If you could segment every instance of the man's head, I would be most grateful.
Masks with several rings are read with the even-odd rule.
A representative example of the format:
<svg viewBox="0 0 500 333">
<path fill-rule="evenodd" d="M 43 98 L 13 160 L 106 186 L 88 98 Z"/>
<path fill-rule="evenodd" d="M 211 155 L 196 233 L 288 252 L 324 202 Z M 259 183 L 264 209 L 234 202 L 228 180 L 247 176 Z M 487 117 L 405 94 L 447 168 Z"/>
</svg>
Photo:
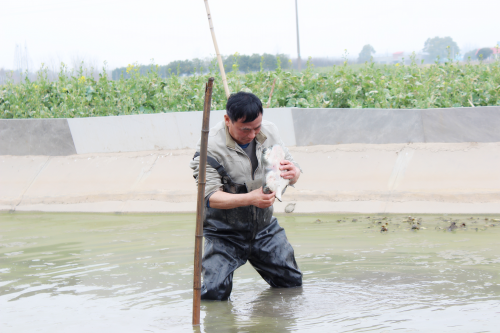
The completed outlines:
<svg viewBox="0 0 500 333">
<path fill-rule="evenodd" d="M 230 134 L 235 141 L 239 144 L 246 144 L 251 142 L 260 131 L 262 119 L 263 111 L 262 103 L 258 97 L 251 93 L 240 92 L 231 95 L 227 103 L 226 108 L 225 123 L 228 128 Z"/>
</svg>

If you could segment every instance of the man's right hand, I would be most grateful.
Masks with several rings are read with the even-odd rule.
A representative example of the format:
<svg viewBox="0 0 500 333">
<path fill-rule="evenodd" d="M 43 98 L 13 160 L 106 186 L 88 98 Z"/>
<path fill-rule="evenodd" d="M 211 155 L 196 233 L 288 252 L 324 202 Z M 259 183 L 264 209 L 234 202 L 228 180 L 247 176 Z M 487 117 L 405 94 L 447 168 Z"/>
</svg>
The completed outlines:
<svg viewBox="0 0 500 333">
<path fill-rule="evenodd" d="M 262 187 L 260 188 L 250 192 L 251 200 L 251 205 L 255 206 L 262 209 L 267 208 L 273 205 L 275 200 L 275 192 L 273 192 L 269 194 L 265 194 L 263 191 Z"/>
</svg>

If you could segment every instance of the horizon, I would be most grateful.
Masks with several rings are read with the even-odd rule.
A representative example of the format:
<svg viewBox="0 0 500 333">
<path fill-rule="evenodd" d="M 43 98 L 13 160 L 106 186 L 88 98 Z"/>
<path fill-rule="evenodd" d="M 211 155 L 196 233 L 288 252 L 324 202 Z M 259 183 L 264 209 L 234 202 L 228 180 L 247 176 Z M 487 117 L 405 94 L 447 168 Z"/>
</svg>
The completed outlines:
<svg viewBox="0 0 500 333">
<path fill-rule="evenodd" d="M 0 55 L 0 68 L 7 70 L 16 70 L 16 44 L 28 54 L 28 66 L 38 70 L 43 62 L 48 67 L 59 67 L 61 61 L 73 68 L 82 61 L 100 68 L 106 62 L 109 70 L 136 63 L 148 66 L 153 58 L 155 64 L 166 65 L 172 61 L 213 58 L 215 54 L 204 6 L 201 1 L 189 1 L 178 3 L 145 0 L 138 6 L 133 1 L 124 1 L 117 7 L 114 2 L 80 1 L 69 4 L 60 0 L 48 0 L 42 4 L 32 0 L 26 0 L 5 4 L 0 17 L 0 38 L 3 42 L 3 51 Z M 497 33 L 495 8 L 500 9 L 500 5 L 493 2 L 486 3 L 491 10 L 467 6 L 468 2 L 443 0 L 439 2 L 423 0 L 417 6 L 412 3 L 402 4 L 394 0 L 382 0 L 376 3 L 364 0 L 336 4 L 328 1 L 314 0 L 306 2 L 298 0 L 301 55 L 303 60 L 309 57 L 338 59 L 347 50 L 349 60 L 356 59 L 363 46 L 370 43 L 375 49 L 374 57 L 386 56 L 402 50 L 406 54 L 422 52 L 426 38 L 449 36 L 457 43 L 462 54 L 471 49 L 495 46 L 500 40 L 500 33 Z M 282 53 L 293 59 L 297 58 L 295 15 L 295 5 L 293 1 L 278 0 L 270 3 L 260 0 L 253 1 L 251 7 L 240 1 L 219 0 L 209 2 L 221 55 L 231 55 L 238 51 L 241 55 Z"/>
</svg>

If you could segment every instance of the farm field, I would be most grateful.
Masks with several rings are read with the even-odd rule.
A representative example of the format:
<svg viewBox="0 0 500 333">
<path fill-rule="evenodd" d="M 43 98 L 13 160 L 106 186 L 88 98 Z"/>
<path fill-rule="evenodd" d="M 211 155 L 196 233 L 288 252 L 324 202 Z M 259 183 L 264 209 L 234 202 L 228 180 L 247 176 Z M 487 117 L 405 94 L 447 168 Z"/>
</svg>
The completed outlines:
<svg viewBox="0 0 500 333">
<path fill-rule="evenodd" d="M 354 66 L 347 64 L 319 70 L 310 65 L 300 73 L 282 69 L 280 65 L 273 71 L 260 71 L 244 74 L 238 72 L 238 64 L 233 64 L 233 71 L 228 74 L 228 84 L 232 92 L 244 90 L 256 94 L 266 106 L 274 79 L 276 79 L 275 89 L 269 107 L 334 108 L 393 108 L 398 109 L 491 106 L 500 105 L 500 62 L 486 63 L 451 63 L 424 65 L 413 62 L 408 66 L 401 63 L 393 65 L 378 65 L 371 63 Z M 71 71 L 62 63 L 58 79 L 54 81 L 48 80 L 47 69 L 41 69 L 36 80 L 26 80 L 18 84 L 10 82 L 0 87 L 0 118 L 67 118 L 141 114 L 167 112 L 196 111 L 203 110 L 204 86 L 209 76 L 214 76 L 216 80 L 212 100 L 212 109 L 224 110 L 226 101 L 219 70 L 211 66 L 209 73 L 189 76 L 180 76 L 173 73 L 167 78 L 161 77 L 153 65 L 146 75 L 140 75 L 136 65 L 128 65 L 127 72 L 130 77 L 112 80 L 103 72 L 97 80 L 83 70 Z"/>
</svg>

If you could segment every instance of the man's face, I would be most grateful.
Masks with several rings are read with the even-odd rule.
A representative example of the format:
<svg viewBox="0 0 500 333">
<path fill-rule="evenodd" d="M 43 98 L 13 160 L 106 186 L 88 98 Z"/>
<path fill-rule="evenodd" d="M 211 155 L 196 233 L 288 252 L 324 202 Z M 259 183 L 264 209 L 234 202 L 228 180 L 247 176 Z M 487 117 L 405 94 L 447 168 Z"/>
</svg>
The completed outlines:
<svg viewBox="0 0 500 333">
<path fill-rule="evenodd" d="M 261 129 L 262 118 L 262 114 L 259 115 L 254 121 L 246 123 L 243 122 L 244 119 L 239 119 L 233 123 L 227 115 L 224 115 L 225 123 L 228 128 L 230 134 L 234 141 L 241 145 L 247 144 L 251 142 L 260 131 Z"/>
</svg>

